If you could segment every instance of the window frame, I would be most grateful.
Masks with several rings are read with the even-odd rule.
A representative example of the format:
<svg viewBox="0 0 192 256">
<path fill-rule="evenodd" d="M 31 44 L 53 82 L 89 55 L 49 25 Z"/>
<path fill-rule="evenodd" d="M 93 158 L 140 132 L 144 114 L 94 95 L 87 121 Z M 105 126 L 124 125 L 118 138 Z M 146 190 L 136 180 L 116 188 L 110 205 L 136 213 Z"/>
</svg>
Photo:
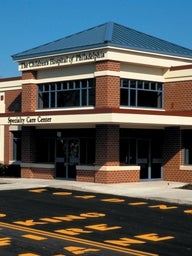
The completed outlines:
<svg viewBox="0 0 192 256">
<path fill-rule="evenodd" d="M 38 86 L 38 102 L 37 107 L 39 110 L 42 109 L 56 109 L 65 108 L 84 107 L 95 106 L 95 79 L 92 78 L 90 79 L 75 80 L 60 82 L 55 82 L 40 84 Z M 60 104 L 59 102 L 59 93 L 61 97 Z M 68 102 L 64 100 L 65 97 L 68 98 Z M 94 98 L 92 98 L 92 94 L 94 94 Z"/>
<path fill-rule="evenodd" d="M 163 109 L 164 105 L 164 85 L 162 82 L 148 81 L 143 80 L 129 79 L 121 78 L 120 83 L 120 107 L 141 108 L 142 108 Z M 153 92 L 155 97 L 156 95 L 156 102 L 153 100 L 154 101 L 149 104 L 145 103 L 149 101 L 144 101 L 145 98 L 140 95 L 145 93 L 146 94 L 148 93 L 150 97 L 149 98 L 149 99 L 153 99 Z"/>
</svg>

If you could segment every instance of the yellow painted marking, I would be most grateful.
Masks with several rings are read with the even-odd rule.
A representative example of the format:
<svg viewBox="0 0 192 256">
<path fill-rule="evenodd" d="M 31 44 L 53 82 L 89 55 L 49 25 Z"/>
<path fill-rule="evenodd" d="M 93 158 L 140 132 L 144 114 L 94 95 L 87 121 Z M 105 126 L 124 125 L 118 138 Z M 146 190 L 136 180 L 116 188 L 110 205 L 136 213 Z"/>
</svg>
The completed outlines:
<svg viewBox="0 0 192 256">
<path fill-rule="evenodd" d="M 65 221 L 70 221 L 82 219 L 91 218 L 97 218 L 106 216 L 106 214 L 102 213 L 92 212 L 88 212 L 90 213 L 81 213 L 79 216 L 75 215 L 69 215 L 63 216 L 54 217 L 52 218 L 60 220 Z"/>
<path fill-rule="evenodd" d="M 149 208 L 158 208 L 162 210 L 167 210 L 179 208 L 176 206 L 169 206 L 169 207 L 165 205 L 155 205 L 153 206 L 149 206 Z"/>
<path fill-rule="evenodd" d="M 83 196 L 75 196 L 75 198 L 89 199 L 95 198 L 97 196 L 91 195 L 85 195 Z"/>
<path fill-rule="evenodd" d="M 27 235 L 22 235 L 22 237 L 30 239 L 40 241 L 48 239 L 46 238 L 41 236 L 30 234 L 25 234 Z"/>
<path fill-rule="evenodd" d="M 53 195 L 59 195 L 64 196 L 71 195 L 73 193 L 71 192 L 54 192 Z"/>
<path fill-rule="evenodd" d="M 19 256 L 41 256 L 39 254 L 27 253 L 23 253 L 21 254 L 17 255 Z"/>
<path fill-rule="evenodd" d="M 114 198 L 109 198 L 107 199 L 103 199 L 100 201 L 108 202 L 117 203 L 121 203 L 125 201 L 124 199 Z"/>
<path fill-rule="evenodd" d="M 60 220 L 59 220 L 51 218 L 40 218 L 40 220 L 53 223 L 58 223 L 62 221 Z"/>
<path fill-rule="evenodd" d="M 192 210 L 185 210 L 184 213 L 191 214 L 192 214 Z"/>
<path fill-rule="evenodd" d="M 74 220 L 87 219 L 84 217 L 73 215 L 65 215 L 67 216 L 62 216 L 54 217 L 52 218 L 57 219 L 63 221 L 73 221 Z"/>
<path fill-rule="evenodd" d="M 11 238 L 9 237 L 3 237 L 5 238 L 0 238 L 0 246 L 7 246 L 11 244 Z"/>
<path fill-rule="evenodd" d="M 92 231 L 87 231 L 80 228 L 67 228 L 69 229 L 65 229 L 55 230 L 55 232 L 56 232 L 67 235 L 71 235 L 75 236 L 73 235 L 78 235 L 82 233 L 92 233 Z"/>
<path fill-rule="evenodd" d="M 27 191 L 31 192 L 36 193 L 41 193 L 45 191 L 47 191 L 47 189 L 34 189 L 30 190 Z"/>
<path fill-rule="evenodd" d="M 138 237 L 136 238 L 147 240 L 157 242 L 165 240 L 173 239 L 175 237 L 171 236 L 167 236 L 161 237 L 157 235 L 159 234 L 153 233 L 148 233 L 150 234 L 145 234 L 136 236 L 134 237 Z"/>
<path fill-rule="evenodd" d="M 145 202 L 134 202 L 132 203 L 128 203 L 128 205 L 135 206 L 145 205 L 149 203 Z"/>
<path fill-rule="evenodd" d="M 47 222 L 34 222 L 31 218 L 31 220 L 22 221 L 18 221 L 14 222 L 13 223 L 26 226 L 30 226 L 41 225 L 47 224 Z"/>
<path fill-rule="evenodd" d="M 106 231 L 118 229 L 123 228 L 120 226 L 114 226 L 108 227 L 107 224 L 95 224 L 97 225 L 93 225 L 85 226 L 86 228 L 96 230 L 102 231 Z"/>
<path fill-rule="evenodd" d="M 79 215 L 82 216 L 86 218 L 97 218 L 106 216 L 106 214 L 102 213 L 93 212 L 89 212 L 87 213 L 83 213 Z"/>
<path fill-rule="evenodd" d="M 38 235 L 40 235 L 56 239 L 61 239 L 59 240 L 67 241 L 75 243 L 81 244 L 84 246 L 90 246 L 95 247 L 100 249 L 104 249 L 115 252 L 119 252 L 123 253 L 127 255 L 138 256 L 158 256 L 158 254 L 151 253 L 133 249 L 129 248 L 122 248 L 121 246 L 113 245 L 108 244 L 103 242 L 98 242 L 89 240 L 60 234 L 46 231 L 36 229 L 23 226 L 16 225 L 3 222 L 0 222 L 0 227 L 7 228 L 13 230 L 17 230 L 28 233 L 32 233 Z"/>
<path fill-rule="evenodd" d="M 117 245 L 124 246 L 129 246 L 133 244 L 143 244 L 147 242 L 145 242 L 140 240 L 129 238 L 124 237 L 126 238 L 121 238 L 118 240 L 106 240 L 105 242 Z"/>
<path fill-rule="evenodd" d="M 6 215 L 7 214 L 1 213 L 0 212 L 0 217 L 5 217 Z"/>
<path fill-rule="evenodd" d="M 63 254 L 55 254 L 57 255 L 53 255 L 56 256 L 67 256 Z"/>
<path fill-rule="evenodd" d="M 72 246 L 67 246 L 69 247 L 64 247 L 64 249 L 70 252 L 75 255 L 82 255 L 88 252 L 96 252 L 101 250 L 92 248 L 87 248 Z"/>
</svg>

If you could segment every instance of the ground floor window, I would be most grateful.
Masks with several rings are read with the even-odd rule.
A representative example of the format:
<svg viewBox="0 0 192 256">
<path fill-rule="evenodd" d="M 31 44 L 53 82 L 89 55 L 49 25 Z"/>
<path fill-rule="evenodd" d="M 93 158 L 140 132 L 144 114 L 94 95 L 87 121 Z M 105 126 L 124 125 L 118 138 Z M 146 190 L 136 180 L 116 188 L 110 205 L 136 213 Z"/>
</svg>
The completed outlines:
<svg viewBox="0 0 192 256">
<path fill-rule="evenodd" d="M 184 165 L 192 165 L 192 131 L 190 130 L 186 130 L 182 132 L 183 144 L 183 161 Z"/>
<path fill-rule="evenodd" d="M 44 137 L 39 137 L 37 141 L 36 148 L 37 153 L 36 154 L 37 158 L 37 162 L 48 163 L 53 163 L 55 160 L 55 140 L 54 138 Z"/>
<path fill-rule="evenodd" d="M 121 131 L 120 142 L 120 161 L 121 165 L 135 165 L 140 166 L 140 179 L 160 179 L 162 176 L 161 169 L 162 171 L 162 159 L 163 141 L 162 132 L 158 131 L 142 130 L 143 131 L 135 130 L 130 130 L 126 129 Z M 129 134 L 130 137 L 126 136 Z"/>
<path fill-rule="evenodd" d="M 36 161 L 39 163 L 55 163 L 59 159 L 65 162 L 68 164 L 75 161 L 76 164 L 84 164 L 89 165 L 95 163 L 95 136 L 91 131 L 84 130 L 84 133 L 77 131 L 73 133 L 67 130 L 59 131 L 59 132 L 52 130 L 48 131 L 38 130 L 36 136 Z M 85 136 L 86 132 L 89 135 Z M 75 152 L 77 156 L 75 158 Z"/>
<path fill-rule="evenodd" d="M 21 131 L 16 131 L 12 133 L 13 142 L 11 143 L 13 144 L 12 147 L 12 160 L 15 161 L 21 161 Z"/>
</svg>

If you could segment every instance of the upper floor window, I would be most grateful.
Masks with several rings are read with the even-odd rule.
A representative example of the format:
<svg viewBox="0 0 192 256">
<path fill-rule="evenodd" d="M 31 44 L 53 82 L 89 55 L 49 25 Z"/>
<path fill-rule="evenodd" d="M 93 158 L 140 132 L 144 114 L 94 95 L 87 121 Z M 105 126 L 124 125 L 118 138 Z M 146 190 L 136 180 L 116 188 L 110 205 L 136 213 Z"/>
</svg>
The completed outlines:
<svg viewBox="0 0 192 256">
<path fill-rule="evenodd" d="M 120 106 L 137 107 L 158 108 L 162 108 L 163 106 L 163 83 L 157 82 L 145 81 L 139 80 L 125 79 L 121 79 L 120 90 Z"/>
<path fill-rule="evenodd" d="M 39 85 L 38 90 L 38 108 L 41 109 L 56 108 L 75 107 L 94 106 L 95 104 L 95 80 L 93 79 L 86 79 L 82 80 L 79 80 L 60 82 L 41 84 Z"/>
</svg>

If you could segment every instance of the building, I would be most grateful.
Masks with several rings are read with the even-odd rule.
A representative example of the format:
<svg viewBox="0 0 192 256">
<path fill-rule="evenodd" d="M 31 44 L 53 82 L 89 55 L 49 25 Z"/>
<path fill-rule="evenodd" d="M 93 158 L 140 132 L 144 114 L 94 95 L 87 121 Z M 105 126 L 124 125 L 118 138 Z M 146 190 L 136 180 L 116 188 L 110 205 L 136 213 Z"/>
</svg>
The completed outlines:
<svg viewBox="0 0 192 256">
<path fill-rule="evenodd" d="M 17 166 L 21 169 L 21 177 L 30 178 L 61 178 L 92 182 L 107 183 L 136 182 L 143 180 L 164 180 L 171 181 L 192 182 L 192 50 L 171 43 L 134 30 L 112 22 L 109 22 L 41 46 L 13 55 L 13 60 L 18 62 L 22 77 L 13 78 L 0 80 L 0 161 Z"/>
</svg>

